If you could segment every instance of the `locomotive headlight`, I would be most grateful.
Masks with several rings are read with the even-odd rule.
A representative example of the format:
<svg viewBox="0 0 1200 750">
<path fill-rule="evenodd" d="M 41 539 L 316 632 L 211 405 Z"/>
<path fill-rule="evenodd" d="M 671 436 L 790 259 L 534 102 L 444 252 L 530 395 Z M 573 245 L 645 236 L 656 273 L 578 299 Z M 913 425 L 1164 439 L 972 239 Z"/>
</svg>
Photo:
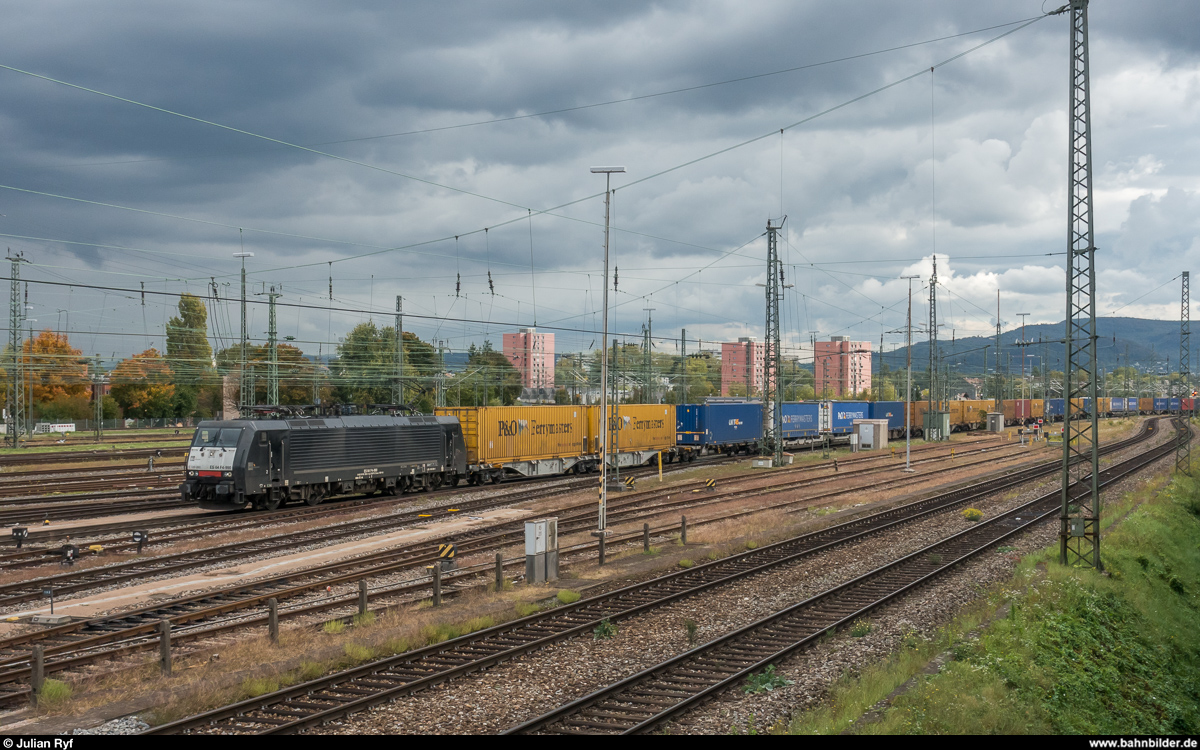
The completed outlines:
<svg viewBox="0 0 1200 750">
<path fill-rule="evenodd" d="M 188 474 L 189 476 L 193 477 L 197 476 L 197 471 L 196 471 L 192 470 L 194 471 L 189 471 Z"/>
<path fill-rule="evenodd" d="M 223 472 L 223 476 L 227 478 L 232 477 L 232 475 L 233 475 L 231 471 Z"/>
</svg>

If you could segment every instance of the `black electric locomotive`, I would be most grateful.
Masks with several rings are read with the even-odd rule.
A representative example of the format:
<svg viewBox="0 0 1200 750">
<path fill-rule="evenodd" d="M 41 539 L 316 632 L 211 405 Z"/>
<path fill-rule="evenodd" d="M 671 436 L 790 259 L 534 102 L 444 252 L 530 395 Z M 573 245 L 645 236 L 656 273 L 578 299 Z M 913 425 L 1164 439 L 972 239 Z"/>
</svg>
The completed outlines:
<svg viewBox="0 0 1200 750">
<path fill-rule="evenodd" d="M 205 421 L 198 424 L 186 465 L 186 480 L 180 487 L 183 499 L 210 509 L 237 509 L 249 506 L 270 511 L 291 500 L 316 505 L 332 495 L 349 493 L 404 492 L 456 484 L 466 473 L 466 452 L 461 428 L 456 418 L 428 416 L 351 416 L 347 417 L 270 420 Z"/>
</svg>

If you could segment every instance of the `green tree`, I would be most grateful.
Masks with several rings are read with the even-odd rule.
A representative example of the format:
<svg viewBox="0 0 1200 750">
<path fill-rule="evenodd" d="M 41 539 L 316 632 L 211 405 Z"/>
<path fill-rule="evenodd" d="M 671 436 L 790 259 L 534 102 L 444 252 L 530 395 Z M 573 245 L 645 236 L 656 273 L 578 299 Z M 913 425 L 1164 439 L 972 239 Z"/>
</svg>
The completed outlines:
<svg viewBox="0 0 1200 750">
<path fill-rule="evenodd" d="M 392 399 L 392 388 L 395 381 L 395 332 L 392 326 L 379 328 L 371 321 L 357 325 L 346 335 L 338 348 L 338 358 L 330 365 L 333 384 L 332 398 L 341 403 L 390 403 Z M 440 367 L 436 349 L 409 332 L 403 332 L 404 360 L 404 403 L 414 403 L 418 408 L 431 405 L 435 389 L 435 378 Z"/>
<path fill-rule="evenodd" d="M 477 347 L 473 344 L 469 347 L 467 365 L 464 371 L 447 384 L 447 404 L 468 406 L 483 405 L 511 405 L 516 403 L 522 391 L 520 374 L 502 353 L 494 350 L 490 341 L 485 341 L 482 347 Z"/>
<path fill-rule="evenodd" d="M 111 395 L 129 418 L 156 418 L 173 416 L 175 388 L 173 372 L 156 349 L 152 348 L 122 361 L 113 371 L 111 377 Z"/>
</svg>

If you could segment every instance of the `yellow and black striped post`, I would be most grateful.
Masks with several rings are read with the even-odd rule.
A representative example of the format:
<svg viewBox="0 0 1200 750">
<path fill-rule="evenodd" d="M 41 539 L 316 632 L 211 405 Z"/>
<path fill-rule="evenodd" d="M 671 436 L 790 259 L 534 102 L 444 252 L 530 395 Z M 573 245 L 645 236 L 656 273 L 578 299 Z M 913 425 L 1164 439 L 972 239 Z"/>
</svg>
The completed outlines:
<svg viewBox="0 0 1200 750">
<path fill-rule="evenodd" d="M 631 477 L 627 477 L 624 481 L 624 483 L 627 489 L 634 489 L 635 485 L 635 478 Z"/>
<path fill-rule="evenodd" d="M 452 542 L 439 544 L 438 553 L 438 558 L 440 566 L 443 570 L 451 570 L 455 568 L 456 564 L 455 556 L 456 554 L 456 545 Z"/>
<path fill-rule="evenodd" d="M 715 491 L 716 485 L 716 479 L 710 479 L 706 481 L 705 487 L 706 491 Z"/>
</svg>

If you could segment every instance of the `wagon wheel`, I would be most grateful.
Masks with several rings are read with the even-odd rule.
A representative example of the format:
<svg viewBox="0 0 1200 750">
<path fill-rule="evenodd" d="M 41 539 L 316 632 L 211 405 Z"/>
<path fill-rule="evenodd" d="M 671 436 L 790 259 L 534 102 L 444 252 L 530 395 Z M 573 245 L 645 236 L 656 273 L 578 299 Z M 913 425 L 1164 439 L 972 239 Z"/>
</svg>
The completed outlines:
<svg viewBox="0 0 1200 750">
<path fill-rule="evenodd" d="M 264 506 L 267 511 L 273 511 L 279 508 L 282 503 L 282 497 L 279 493 L 268 491 Z"/>
<path fill-rule="evenodd" d="M 318 505 L 324 500 L 324 494 L 322 491 L 312 488 L 305 498 L 305 504 L 311 507 Z"/>
<path fill-rule="evenodd" d="M 442 486 L 443 482 L 443 477 L 439 474 L 433 474 L 428 477 L 427 481 L 427 485 L 430 491 L 436 490 Z"/>
</svg>

